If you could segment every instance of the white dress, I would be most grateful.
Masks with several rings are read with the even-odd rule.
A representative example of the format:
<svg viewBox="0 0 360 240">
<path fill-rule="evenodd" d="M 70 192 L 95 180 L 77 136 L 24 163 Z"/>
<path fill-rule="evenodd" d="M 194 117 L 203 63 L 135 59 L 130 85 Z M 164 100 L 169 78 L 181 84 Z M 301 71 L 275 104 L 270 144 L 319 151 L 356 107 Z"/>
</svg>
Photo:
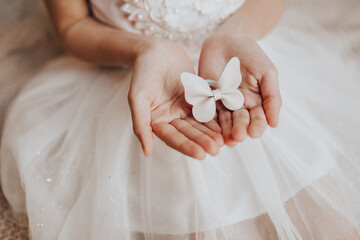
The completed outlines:
<svg viewBox="0 0 360 240">
<path fill-rule="evenodd" d="M 155 138 L 155 151 L 151 157 L 144 157 L 137 139 L 132 132 L 132 123 L 127 98 L 131 70 L 122 68 L 111 69 L 101 68 L 65 55 L 49 62 L 23 89 L 10 107 L 4 128 L 1 149 L 1 184 L 15 214 L 28 225 L 33 240 L 59 239 L 64 240 L 120 239 L 124 240 L 151 239 L 262 240 L 275 239 L 360 239 L 360 167 L 359 133 L 360 73 L 351 62 L 346 62 L 330 50 L 316 37 L 297 30 L 291 22 L 284 20 L 271 34 L 258 43 L 278 67 L 283 101 L 280 124 L 276 129 L 268 129 L 260 139 L 249 139 L 233 148 L 223 147 L 217 157 L 208 156 L 202 162 L 185 156 Z M 112 26 L 141 34 L 149 34 L 175 41 L 184 46 L 196 63 L 200 44 L 212 31 L 244 3 L 240 0 L 92 0 L 93 13 L 98 20 Z"/>
</svg>

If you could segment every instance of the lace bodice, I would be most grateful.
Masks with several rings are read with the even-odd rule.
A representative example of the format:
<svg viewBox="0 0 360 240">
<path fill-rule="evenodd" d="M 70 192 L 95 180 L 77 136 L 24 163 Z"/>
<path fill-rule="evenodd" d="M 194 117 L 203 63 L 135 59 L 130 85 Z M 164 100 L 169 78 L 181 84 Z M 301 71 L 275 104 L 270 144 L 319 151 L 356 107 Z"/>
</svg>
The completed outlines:
<svg viewBox="0 0 360 240">
<path fill-rule="evenodd" d="M 141 33 L 169 39 L 177 42 L 185 46 L 200 42 L 220 24 L 225 19 L 239 8 L 246 0 L 92 0 L 92 6 L 94 14 L 99 20 L 105 23 L 128 31 Z"/>
</svg>

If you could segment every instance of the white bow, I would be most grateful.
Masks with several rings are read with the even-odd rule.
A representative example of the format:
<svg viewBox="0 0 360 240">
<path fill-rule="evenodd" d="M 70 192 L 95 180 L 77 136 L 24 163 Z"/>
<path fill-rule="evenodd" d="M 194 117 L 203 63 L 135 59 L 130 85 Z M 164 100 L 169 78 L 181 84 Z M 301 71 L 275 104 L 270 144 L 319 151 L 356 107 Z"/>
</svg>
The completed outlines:
<svg viewBox="0 0 360 240">
<path fill-rule="evenodd" d="M 185 99 L 189 104 L 193 105 L 192 112 L 195 119 L 200 122 L 208 122 L 214 118 L 216 111 L 216 101 L 221 100 L 224 106 L 230 110 L 236 110 L 241 108 L 244 103 L 244 96 L 238 89 L 241 83 L 242 79 L 240 71 L 240 62 L 237 57 L 233 57 L 227 64 L 218 82 L 210 80 L 205 80 L 198 76 L 191 73 L 185 72 L 181 74 L 181 81 L 185 90 Z M 216 87 L 213 91 L 209 86 Z"/>
</svg>

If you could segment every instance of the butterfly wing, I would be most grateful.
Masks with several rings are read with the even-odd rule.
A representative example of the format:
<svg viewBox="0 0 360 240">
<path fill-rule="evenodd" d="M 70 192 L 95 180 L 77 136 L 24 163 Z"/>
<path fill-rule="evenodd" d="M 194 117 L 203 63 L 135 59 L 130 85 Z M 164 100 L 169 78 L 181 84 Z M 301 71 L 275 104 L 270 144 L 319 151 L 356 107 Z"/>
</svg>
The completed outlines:
<svg viewBox="0 0 360 240">
<path fill-rule="evenodd" d="M 215 103 L 211 89 L 207 82 L 199 76 L 186 72 L 181 74 L 181 81 L 184 87 L 185 91 L 185 99 L 189 104 L 193 105 L 192 113 L 195 119 L 200 122 L 207 122 L 213 119 L 216 110 Z"/>
<path fill-rule="evenodd" d="M 231 91 L 226 92 L 228 93 L 222 94 L 222 98 L 221 100 L 227 109 L 232 110 L 232 111 L 240 109 L 244 104 L 244 97 L 242 93 L 238 89 L 234 89 Z"/>
<path fill-rule="evenodd" d="M 216 107 L 215 102 L 213 98 L 210 98 L 206 99 L 202 100 L 204 101 L 199 102 L 195 105 L 193 105 L 192 113 L 195 119 L 200 122 L 207 122 L 211 121 L 214 117 L 216 112 Z"/>
<path fill-rule="evenodd" d="M 208 98 L 212 96 L 212 92 L 211 89 L 204 79 L 196 75 L 189 73 L 185 72 L 181 74 L 180 78 L 185 90 L 185 98 L 188 103 L 192 105 L 194 105 L 199 102 L 201 102 L 204 98 Z"/>
<path fill-rule="evenodd" d="M 233 89 L 237 89 L 240 85 L 242 81 L 242 78 L 240 70 L 240 60 L 236 57 L 234 57 L 229 60 L 218 82 L 218 86 L 222 93 L 226 93 L 228 91 Z"/>
<path fill-rule="evenodd" d="M 222 94 L 222 98 L 221 100 L 225 107 L 231 110 L 235 110 L 239 109 L 243 106 L 244 102 L 244 97 L 242 93 L 238 89 L 242 81 L 242 78 L 240 70 L 240 61 L 237 57 L 233 57 L 227 64 L 218 82 L 218 86 Z"/>
</svg>

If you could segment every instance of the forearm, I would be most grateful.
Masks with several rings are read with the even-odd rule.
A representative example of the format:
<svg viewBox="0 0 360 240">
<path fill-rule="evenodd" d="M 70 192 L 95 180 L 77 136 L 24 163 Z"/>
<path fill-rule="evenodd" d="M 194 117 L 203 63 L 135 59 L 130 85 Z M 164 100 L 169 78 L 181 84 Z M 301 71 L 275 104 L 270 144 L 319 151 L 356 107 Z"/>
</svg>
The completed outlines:
<svg viewBox="0 0 360 240">
<path fill-rule="evenodd" d="M 260 39 L 273 29 L 280 19 L 282 15 L 285 8 L 285 0 L 247 0 L 241 8 L 232 16 L 221 25 L 215 32 L 220 34 L 245 35 L 256 40 Z"/>
<path fill-rule="evenodd" d="M 132 33 L 106 26 L 89 17 L 72 26 L 63 33 L 61 39 L 62 37 L 63 46 L 70 52 L 76 56 L 87 61 L 100 65 L 111 66 L 121 66 L 119 65 L 133 66 L 136 57 L 148 48 L 150 48 L 153 43 L 152 38 L 138 34 Z"/>
<path fill-rule="evenodd" d="M 86 0 L 45 0 L 48 9 L 59 37 L 64 48 L 72 54 L 82 59 L 99 65 L 112 66 L 118 66 L 122 65 L 133 66 L 135 59 L 140 53 L 153 45 L 155 41 L 150 37 L 146 37 L 139 34 L 130 33 L 125 31 L 108 26 L 99 22 L 92 18 Z"/>
</svg>

